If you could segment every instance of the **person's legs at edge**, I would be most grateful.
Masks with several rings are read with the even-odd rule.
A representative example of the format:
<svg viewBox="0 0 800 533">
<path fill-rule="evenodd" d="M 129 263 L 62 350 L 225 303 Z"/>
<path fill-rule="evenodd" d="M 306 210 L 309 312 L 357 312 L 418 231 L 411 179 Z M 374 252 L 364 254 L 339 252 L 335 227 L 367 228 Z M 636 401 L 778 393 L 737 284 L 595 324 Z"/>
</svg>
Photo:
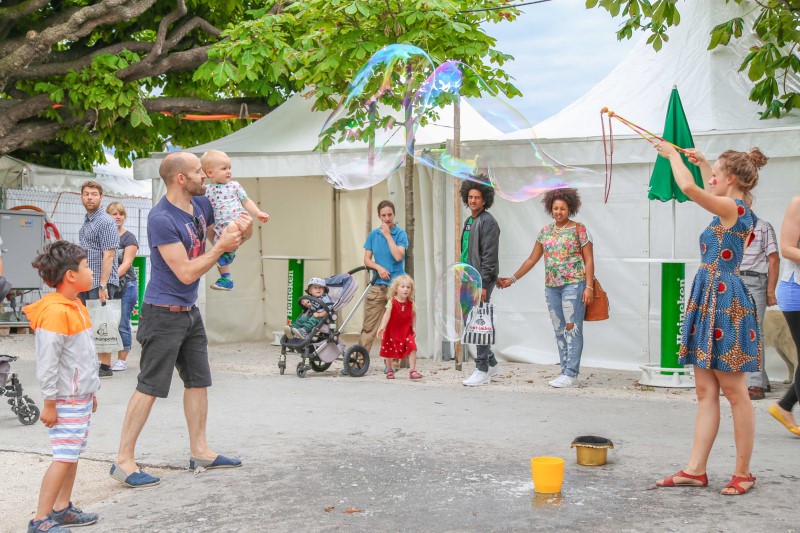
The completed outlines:
<svg viewBox="0 0 800 533">
<path fill-rule="evenodd" d="M 682 470 L 688 474 L 698 476 L 706 473 L 707 461 L 718 432 L 720 420 L 720 401 L 719 397 L 720 385 L 715 371 L 701 368 L 695 366 L 695 386 L 698 403 L 695 424 L 694 438 L 690 456 L 687 467 Z M 675 475 L 673 479 L 676 485 L 700 485 L 699 481 Z M 663 486 L 663 480 L 657 482 L 656 486 Z"/>
<path fill-rule="evenodd" d="M 745 373 L 741 372 L 732 372 L 714 371 L 723 393 L 730 404 L 733 418 L 736 453 L 736 463 L 734 476 L 746 478 L 750 477 L 750 463 L 754 442 L 755 420 L 755 414 L 748 392 Z M 753 483 L 749 482 L 743 482 L 739 485 L 744 489 L 751 487 Z M 732 488 L 722 490 L 727 494 L 737 494 L 736 490 Z"/>
<path fill-rule="evenodd" d="M 562 287 L 545 287 L 545 295 L 557 345 L 561 367 L 560 374 L 564 374 L 566 368 L 567 354 L 567 343 L 565 331 L 565 319 L 563 311 L 561 292 Z"/>
<path fill-rule="evenodd" d="M 138 284 L 134 282 L 130 282 L 125 286 L 121 300 L 121 311 L 120 326 L 119 328 L 123 349 L 118 353 L 117 360 L 125 362 L 132 346 L 131 319 L 131 314 L 138 300 Z"/>
<path fill-rule="evenodd" d="M 780 401 L 776 404 L 783 417 L 792 425 L 796 426 L 797 424 L 791 412 L 794 407 L 798 402 L 800 395 L 800 364 L 795 369 L 794 381 Z M 800 353 L 800 311 L 783 311 L 784 317 L 786 318 L 791 334 L 799 353 Z"/>
<path fill-rule="evenodd" d="M 565 322 L 566 357 L 562 364 L 562 374 L 574 379 L 578 377 L 583 346 L 583 320 L 585 313 L 585 306 L 582 300 L 586 282 L 577 283 L 564 286 L 562 292 L 562 311 Z"/>
<path fill-rule="evenodd" d="M 191 456 L 196 459 L 205 460 L 214 460 L 218 455 L 208 448 L 206 428 L 208 411 L 208 401 L 207 388 L 186 388 L 184 391 L 184 411 L 189 433 Z"/>
<path fill-rule="evenodd" d="M 742 276 L 745 285 L 753 298 L 756 305 L 756 315 L 759 322 L 759 326 L 763 337 L 763 321 L 766 308 L 766 298 L 767 280 L 766 276 L 761 277 L 747 276 Z M 748 387 L 755 387 L 761 389 L 765 389 L 769 385 L 764 367 L 763 352 L 760 362 L 762 367 L 762 371 L 746 372 L 746 383 Z M 760 391 L 754 391 L 755 394 Z M 761 392 L 763 396 L 763 390 Z"/>
<path fill-rule="evenodd" d="M 388 286 L 382 285 L 375 285 L 369 289 L 365 298 L 364 319 L 359 344 L 370 353 L 377 331 L 378 327 L 383 316 L 387 302 L 387 292 Z"/>
</svg>

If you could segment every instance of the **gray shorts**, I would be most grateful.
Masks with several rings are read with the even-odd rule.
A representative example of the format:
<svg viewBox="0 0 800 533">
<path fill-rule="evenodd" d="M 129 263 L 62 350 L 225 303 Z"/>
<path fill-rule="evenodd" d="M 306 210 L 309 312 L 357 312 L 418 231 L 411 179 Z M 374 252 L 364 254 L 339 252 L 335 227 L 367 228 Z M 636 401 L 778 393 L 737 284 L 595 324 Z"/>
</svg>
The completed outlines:
<svg viewBox="0 0 800 533">
<path fill-rule="evenodd" d="M 137 389 L 141 393 L 166 399 L 169 392 L 173 371 L 175 367 L 186 388 L 206 388 L 212 384 L 207 347 L 208 341 L 199 309 L 195 306 L 188 311 L 173 312 L 168 309 L 143 303 L 138 330 L 136 337 L 142 347 Z"/>
</svg>

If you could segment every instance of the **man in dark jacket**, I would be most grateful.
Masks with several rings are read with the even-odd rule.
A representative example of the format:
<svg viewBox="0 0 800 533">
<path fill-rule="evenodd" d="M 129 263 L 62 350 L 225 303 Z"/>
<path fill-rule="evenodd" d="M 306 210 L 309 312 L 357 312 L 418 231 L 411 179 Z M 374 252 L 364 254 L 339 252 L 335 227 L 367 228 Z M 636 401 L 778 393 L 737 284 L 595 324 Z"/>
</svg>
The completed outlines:
<svg viewBox="0 0 800 533">
<path fill-rule="evenodd" d="M 498 277 L 499 267 L 498 253 L 500 230 L 497 220 L 487 211 L 494 203 L 494 189 L 478 182 L 463 181 L 460 191 L 462 200 L 469 209 L 471 213 L 464 225 L 461 242 L 461 262 L 471 264 L 481 276 L 482 286 L 481 302 L 488 302 Z M 472 375 L 462 383 L 467 386 L 489 385 L 491 378 L 499 373 L 499 365 L 489 345 L 477 345 L 476 368 Z"/>
</svg>

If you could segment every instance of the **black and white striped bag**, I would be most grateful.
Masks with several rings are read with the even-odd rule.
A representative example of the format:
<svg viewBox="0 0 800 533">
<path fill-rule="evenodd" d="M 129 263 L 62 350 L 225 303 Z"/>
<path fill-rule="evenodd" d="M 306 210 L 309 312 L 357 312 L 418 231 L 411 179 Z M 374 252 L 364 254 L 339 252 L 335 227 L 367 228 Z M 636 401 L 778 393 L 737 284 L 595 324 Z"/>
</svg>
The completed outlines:
<svg viewBox="0 0 800 533">
<path fill-rule="evenodd" d="M 495 342 L 494 317 L 493 304 L 485 302 L 470 311 L 467 318 L 462 338 L 462 344 L 481 345 L 493 345 Z"/>
</svg>

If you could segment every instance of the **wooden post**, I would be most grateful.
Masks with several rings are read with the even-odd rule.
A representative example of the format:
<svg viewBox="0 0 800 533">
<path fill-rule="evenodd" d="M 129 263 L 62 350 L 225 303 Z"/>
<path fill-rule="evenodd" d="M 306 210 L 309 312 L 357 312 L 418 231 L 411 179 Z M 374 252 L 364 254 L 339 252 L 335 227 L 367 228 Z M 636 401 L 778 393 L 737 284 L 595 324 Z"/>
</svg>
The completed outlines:
<svg viewBox="0 0 800 533">
<path fill-rule="evenodd" d="M 460 261 L 461 251 L 461 214 L 460 181 L 458 178 L 453 178 L 454 190 L 453 206 L 454 210 L 454 254 L 456 263 Z M 456 98 L 453 109 L 454 115 L 454 134 L 453 145 L 454 157 L 460 157 L 460 98 Z M 455 369 L 461 372 L 463 358 L 462 345 L 458 340 L 454 345 Z M 454 309 L 461 305 L 458 299 L 458 294 L 454 294 Z"/>
</svg>

